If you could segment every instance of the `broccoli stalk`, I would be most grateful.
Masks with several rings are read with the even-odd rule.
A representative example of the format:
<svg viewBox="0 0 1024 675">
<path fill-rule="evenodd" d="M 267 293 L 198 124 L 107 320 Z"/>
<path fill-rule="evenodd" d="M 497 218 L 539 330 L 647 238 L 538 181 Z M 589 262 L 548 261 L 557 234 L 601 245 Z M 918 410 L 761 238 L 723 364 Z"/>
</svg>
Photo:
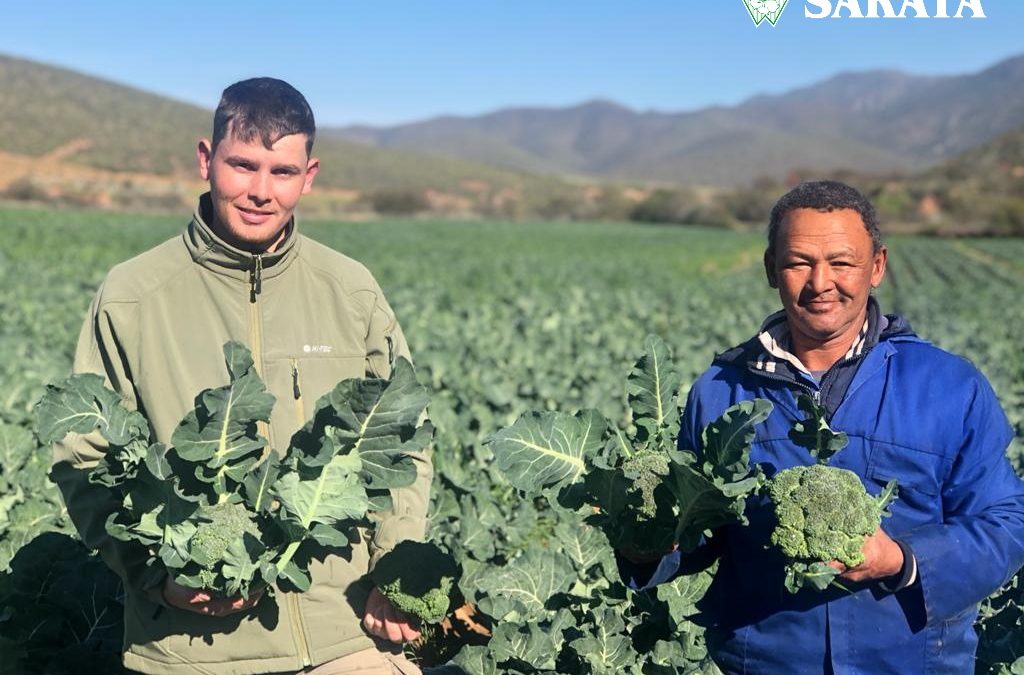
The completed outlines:
<svg viewBox="0 0 1024 675">
<path fill-rule="evenodd" d="M 834 583 L 839 572 L 827 563 L 836 560 L 851 568 L 864 563 L 862 548 L 866 538 L 875 533 L 884 517 L 890 515 L 886 507 L 895 497 L 898 485 L 892 480 L 877 497 L 867 493 L 858 475 L 846 469 L 827 466 L 826 462 L 848 442 L 845 434 L 833 432 L 826 423 L 823 409 L 812 402 L 809 397 L 802 396 L 799 403 L 808 418 L 796 423 L 790 434 L 791 440 L 811 451 L 819 463 L 782 470 L 768 481 L 767 493 L 774 507 L 776 523 L 770 541 L 781 550 L 789 562 L 786 568 L 786 588 L 794 594 L 807 584 L 821 591 Z"/>
</svg>

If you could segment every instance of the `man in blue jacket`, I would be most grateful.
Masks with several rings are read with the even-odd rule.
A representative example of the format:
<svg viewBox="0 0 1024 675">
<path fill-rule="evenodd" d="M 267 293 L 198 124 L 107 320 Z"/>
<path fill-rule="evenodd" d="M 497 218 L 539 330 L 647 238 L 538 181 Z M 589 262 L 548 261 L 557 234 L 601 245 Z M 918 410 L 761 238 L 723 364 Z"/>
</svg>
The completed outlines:
<svg viewBox="0 0 1024 675">
<path fill-rule="evenodd" d="M 776 410 L 758 430 L 751 457 L 771 474 L 789 467 L 815 463 L 810 454 L 787 439 L 792 422 L 801 418 L 795 398 L 806 392 L 826 408 L 831 427 L 848 433 L 850 443 L 830 463 L 857 472 L 869 491 L 876 494 L 892 478 L 900 484 L 892 515 L 864 544 L 865 563 L 849 570 L 836 561 L 845 589 L 803 590 L 793 596 L 783 588 L 784 560 L 769 541 L 773 513 L 764 499 L 748 504 L 749 526 L 732 526 L 715 533 L 704 551 L 720 560 L 717 576 L 704 601 L 709 651 L 725 672 L 770 675 L 806 673 L 972 673 L 977 640 L 973 627 L 978 602 L 1003 585 L 1024 563 L 1024 486 L 1004 455 L 1014 434 L 988 382 L 968 361 L 943 351 L 915 335 L 903 317 L 882 314 L 870 293 L 884 278 L 887 254 L 880 240 L 875 212 L 869 201 L 848 185 L 829 181 L 802 184 L 781 198 L 772 211 L 764 262 L 769 284 L 778 290 L 784 309 L 766 319 L 756 337 L 718 356 L 690 390 L 678 445 L 700 450 L 700 431 L 732 404 L 751 398 L 769 398 Z M 670 578 L 679 568 L 679 553 L 662 560 L 648 586 Z M 628 569 L 642 583 L 652 570 Z"/>
</svg>

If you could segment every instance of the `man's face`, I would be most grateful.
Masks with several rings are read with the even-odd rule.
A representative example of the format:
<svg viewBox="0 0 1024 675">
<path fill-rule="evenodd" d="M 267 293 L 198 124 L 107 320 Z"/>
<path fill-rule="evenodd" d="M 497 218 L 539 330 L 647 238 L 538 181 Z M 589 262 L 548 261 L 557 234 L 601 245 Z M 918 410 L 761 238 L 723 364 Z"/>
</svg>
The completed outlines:
<svg viewBox="0 0 1024 675">
<path fill-rule="evenodd" d="M 777 287 L 786 313 L 791 333 L 798 344 L 812 348 L 853 342 L 863 323 L 870 290 L 881 282 L 885 272 L 886 249 L 874 252 L 870 236 L 860 215 L 854 210 L 846 209 L 829 212 L 820 212 L 814 209 L 798 209 L 787 213 L 777 233 L 774 260 L 766 255 L 765 264 L 771 286 Z"/>
<path fill-rule="evenodd" d="M 273 251 L 283 237 L 284 231 L 301 196 L 309 192 L 319 167 L 318 160 L 307 156 L 305 134 L 294 134 L 281 137 L 268 150 L 258 138 L 251 142 L 240 141 L 233 133 L 227 133 L 214 149 L 206 138 L 199 143 L 197 154 L 201 176 L 209 181 L 214 215 L 213 226 L 224 239 L 237 247 L 256 252 Z"/>
</svg>

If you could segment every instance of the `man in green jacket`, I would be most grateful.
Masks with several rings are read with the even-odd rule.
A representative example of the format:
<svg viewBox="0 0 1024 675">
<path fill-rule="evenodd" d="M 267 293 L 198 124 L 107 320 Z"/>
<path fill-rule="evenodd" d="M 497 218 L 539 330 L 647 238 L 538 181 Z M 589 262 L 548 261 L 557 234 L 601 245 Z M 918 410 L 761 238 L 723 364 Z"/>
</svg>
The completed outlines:
<svg viewBox="0 0 1024 675">
<path fill-rule="evenodd" d="M 128 404 L 146 414 L 156 441 L 168 443 L 175 426 L 193 406 L 196 393 L 228 382 L 220 348 L 228 340 L 242 341 L 251 349 L 257 370 L 277 400 L 270 423 L 261 430 L 278 451 L 312 414 L 315 401 L 341 379 L 357 377 L 387 377 L 397 356 L 409 357 L 404 336 L 377 282 L 362 265 L 299 234 L 293 213 L 301 197 L 310 191 L 320 163 L 311 154 L 315 132 L 313 115 L 304 97 L 287 83 L 265 77 L 239 82 L 226 89 L 215 113 L 212 139 L 198 142 L 199 173 L 210 183 L 184 233 L 112 269 L 95 297 L 79 337 L 73 371 L 101 373 Z M 400 643 L 419 637 L 416 630 L 364 577 L 378 558 L 401 540 L 424 537 L 431 471 L 429 456 L 417 455 L 418 479 L 411 487 L 392 491 L 393 510 L 382 515 L 349 560 L 335 555 L 311 563 L 312 587 L 305 593 L 278 593 L 273 601 L 211 598 L 206 592 L 180 586 L 145 562 L 146 551 L 108 537 L 104 520 L 116 506 L 104 491 L 88 483 L 87 474 L 107 450 L 99 435 L 71 435 L 55 447 L 53 475 L 85 544 L 98 550 L 125 582 L 125 667 L 145 673 L 230 675 L 246 673 L 419 673 L 401 654 Z"/>
</svg>

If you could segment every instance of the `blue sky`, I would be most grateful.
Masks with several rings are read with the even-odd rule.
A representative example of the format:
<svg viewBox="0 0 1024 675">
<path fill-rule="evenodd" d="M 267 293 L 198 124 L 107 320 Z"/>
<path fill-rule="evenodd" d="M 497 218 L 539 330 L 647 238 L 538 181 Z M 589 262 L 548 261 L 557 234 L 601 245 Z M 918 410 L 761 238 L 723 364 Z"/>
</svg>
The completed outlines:
<svg viewBox="0 0 1024 675">
<path fill-rule="evenodd" d="M 182 0 L 175 1 L 7 2 L 0 28 L 0 52 L 60 65 L 212 108 L 224 86 L 244 77 L 267 74 L 291 81 L 308 96 L 322 126 L 352 123 L 392 124 L 445 113 L 472 114 L 518 105 L 564 106 L 595 98 L 611 99 L 634 108 L 679 112 L 715 104 L 733 104 L 758 93 L 778 93 L 846 71 L 886 68 L 921 74 L 971 73 L 1012 55 L 1024 54 L 1024 3 L 1019 0 L 983 0 L 986 20 L 810 20 L 804 17 L 804 0 L 790 0 L 778 26 L 754 26 L 740 0 L 518 0 L 320 1 L 298 2 Z"/>
</svg>

